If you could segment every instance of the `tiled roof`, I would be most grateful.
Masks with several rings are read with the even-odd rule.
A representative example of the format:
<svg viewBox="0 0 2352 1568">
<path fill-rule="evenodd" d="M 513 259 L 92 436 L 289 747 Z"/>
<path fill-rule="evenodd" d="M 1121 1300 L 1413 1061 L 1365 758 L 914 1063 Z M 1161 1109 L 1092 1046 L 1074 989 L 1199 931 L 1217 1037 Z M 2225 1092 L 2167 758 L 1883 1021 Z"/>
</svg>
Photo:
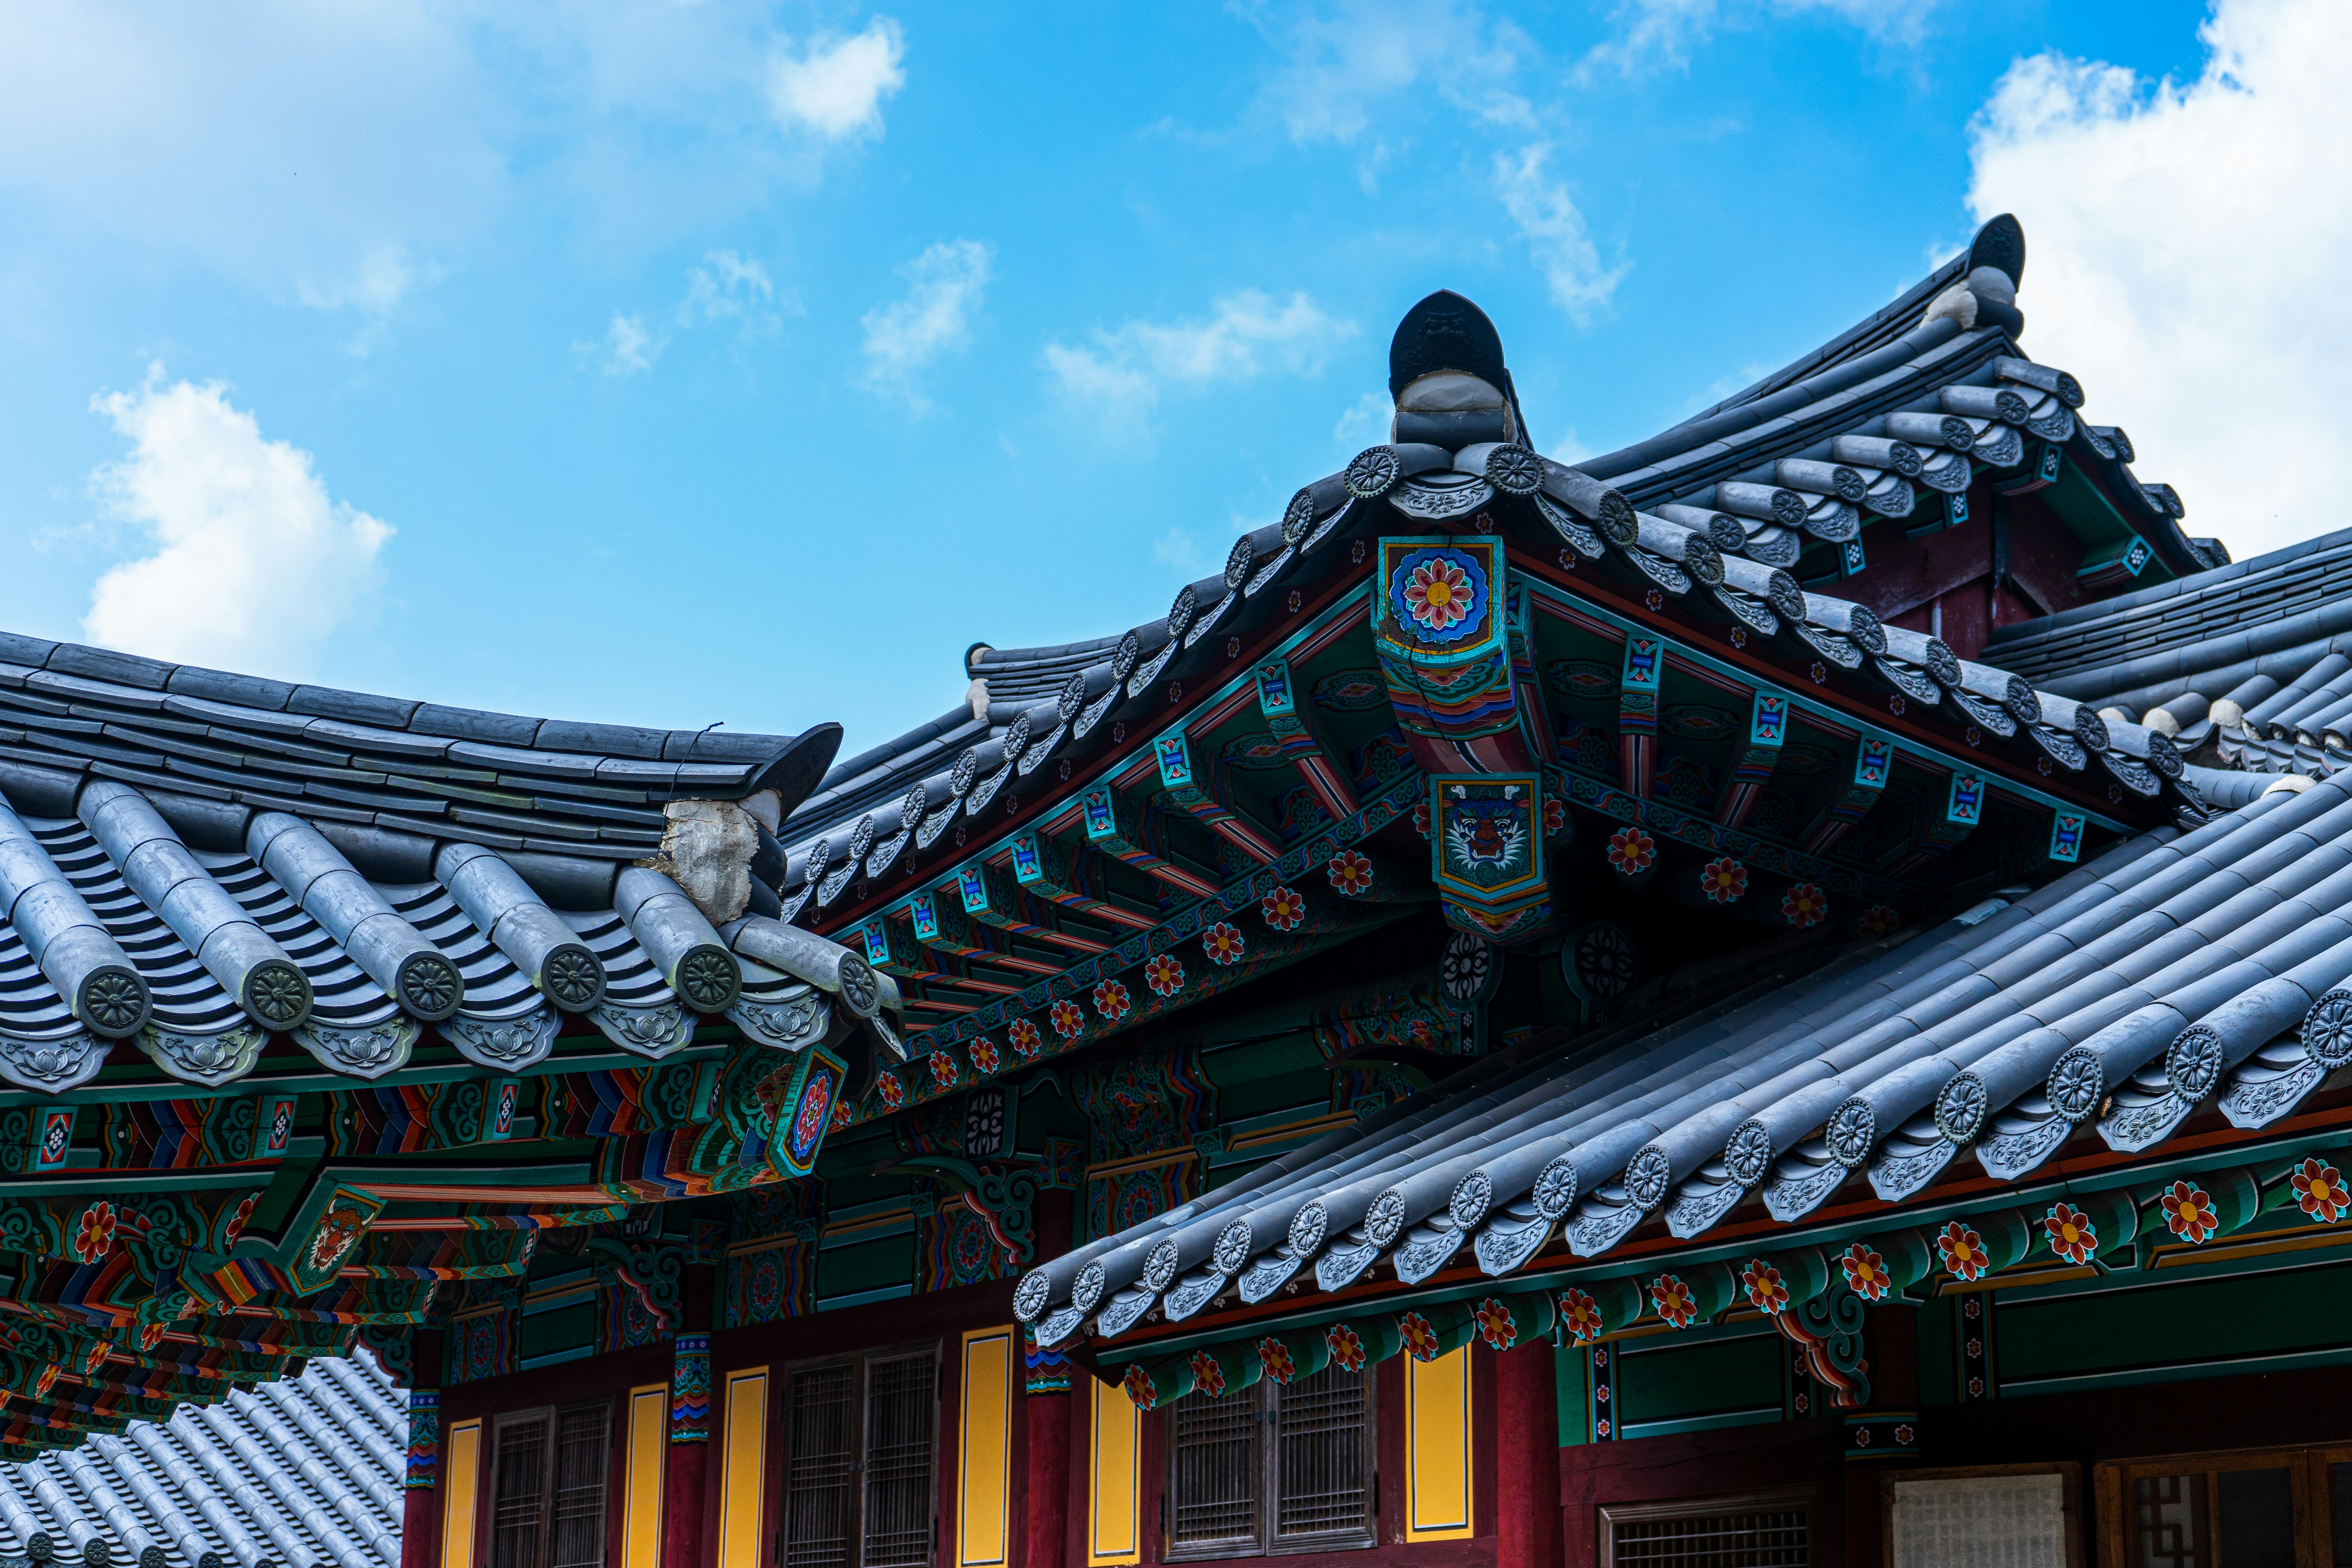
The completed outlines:
<svg viewBox="0 0 2352 1568">
<path fill-rule="evenodd" d="M 586 1016 L 620 1048 L 656 1059 L 687 1045 L 698 1015 L 726 1015 L 755 1037 L 782 1046 L 820 1037 L 846 973 L 851 1010 L 869 1018 L 889 996 L 845 951 L 777 923 L 783 855 L 769 826 L 810 790 L 838 742 L 837 725 L 793 738 L 636 730 L 502 716 L 228 676 L 84 647 L 0 636 L 0 1080 L 53 1093 L 89 1081 L 116 1041 L 132 1040 L 164 1075 L 211 1088 L 246 1076 L 272 1031 L 288 1032 L 332 1072 L 376 1079 L 404 1065 L 426 1023 L 476 1065 L 510 1073 L 550 1054 L 561 1010 Z"/>
<path fill-rule="evenodd" d="M 2257 773 L 2326 776 L 2352 758 L 2352 531 L 2340 531 L 2273 553 L 2045 618 L 2000 629 L 1986 650 L 1987 660 L 2095 708 L 2128 714 L 2176 737 L 2179 747 L 2199 763 Z"/>
<path fill-rule="evenodd" d="M 789 850 L 782 900 L 789 919 L 823 926 L 861 881 L 887 886 L 910 858 L 1053 761 L 1080 777 L 1123 719 L 1165 723 L 1161 695 L 1216 668 L 1227 646 L 1271 619 L 1288 591 L 1312 592 L 1353 560 L 1343 542 L 1491 511 L 1505 531 L 1697 609 L 1874 694 L 1898 695 L 1959 731 L 1973 728 L 2023 743 L 2036 759 L 2153 801 L 2180 776 L 2176 758 L 2138 724 L 2107 723 L 2046 687 L 1959 658 L 1937 637 L 1882 624 L 1867 608 L 1805 589 L 1789 572 L 1808 542 L 1853 541 L 1867 517 L 1941 519 L 1944 498 L 1983 472 L 2023 478 L 2030 455 L 2054 450 L 2092 475 L 2120 517 L 2176 572 L 2195 573 L 2225 558 L 2181 536 L 2178 497 L 2137 479 L 2123 433 L 2076 417 L 2085 395 L 2073 376 L 2018 354 L 2016 310 L 1992 301 L 2006 283 L 1952 264 L 1832 342 L 1722 405 L 1636 446 L 1567 467 L 1508 442 L 1482 441 L 1456 449 L 1404 440 L 1373 447 L 1295 494 L 1282 521 L 1237 540 L 1223 573 L 1182 586 L 1166 616 L 1117 637 L 1052 647 L 971 650 L 968 705 L 841 766 L 781 830 Z M 2006 218 L 1987 226 L 1976 249 L 2021 268 L 2022 237 Z M 1988 298 L 1958 315 L 1947 307 L 1970 279 Z"/>
<path fill-rule="evenodd" d="M 2243 1129 L 2275 1123 L 2352 1057 L 2352 775 L 2295 792 L 2273 793 L 2191 831 L 2147 832 L 2040 889 L 1991 900 L 1938 928 L 1863 946 L 1804 978 L 1671 1022 L 1653 1014 L 1565 1051 L 1553 1041 L 1493 1057 L 1371 1122 L 1276 1160 L 1232 1186 L 1052 1261 L 1024 1279 L 1015 1308 L 1051 1344 L 1091 1321 L 1097 1338 L 1116 1341 L 1153 1309 L 1181 1321 L 1230 1290 L 1254 1303 L 1287 1290 L 1339 1292 L 1385 1263 L 1409 1286 L 1469 1254 L 1484 1275 L 1510 1276 L 1561 1237 L 1570 1261 L 1601 1258 L 1654 1216 L 1675 1238 L 1698 1238 L 1743 1208 L 1784 1226 L 1801 1222 L 1856 1177 L 1888 1202 L 1913 1200 L 1962 1157 L 2001 1183 L 2024 1181 L 2077 1137 L 2130 1153 L 2158 1146 L 2200 1105 Z"/>
<path fill-rule="evenodd" d="M 404 1398 L 364 1360 L 317 1359 L 299 1376 L 231 1394 L 222 1405 L 180 1408 L 168 1421 L 134 1423 L 119 1435 L 95 1435 L 79 1447 L 0 1468 L 0 1538 L 10 1542 L 10 1555 L 85 1563 L 135 1563 L 146 1568 L 248 1568 L 269 1563 L 284 1568 L 389 1568 L 400 1562 L 401 1489 L 407 1421 Z"/>
</svg>

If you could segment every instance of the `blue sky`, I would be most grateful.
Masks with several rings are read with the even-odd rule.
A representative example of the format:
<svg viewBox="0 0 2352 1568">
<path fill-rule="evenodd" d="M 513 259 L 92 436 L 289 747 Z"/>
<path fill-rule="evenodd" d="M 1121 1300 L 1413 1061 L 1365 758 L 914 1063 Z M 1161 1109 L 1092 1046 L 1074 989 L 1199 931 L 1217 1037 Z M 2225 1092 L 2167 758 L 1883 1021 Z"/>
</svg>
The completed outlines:
<svg viewBox="0 0 2352 1568">
<path fill-rule="evenodd" d="M 2230 6 L 2220 43 L 2186 3 L 1659 0 L 1620 5 L 845 6 L 690 5 L 226 8 L 199 21 L 29 0 L 0 23 L 0 626 L 457 704 L 674 726 L 791 731 L 832 717 L 868 745 L 957 703 L 965 646 L 1061 642 L 1145 621 L 1298 487 L 1384 435 L 1385 346 L 1398 315 L 1433 287 L 1465 291 L 1497 321 L 1538 446 L 1566 458 L 1644 437 L 1834 332 L 1917 278 L 2013 192 L 2035 248 L 2022 302 L 2092 346 L 2209 328 L 2180 280 L 2212 277 L 2210 255 L 2150 259 L 2150 230 L 2210 226 L 2118 186 L 2083 195 L 2084 147 L 2179 202 L 2178 164 L 2225 119 L 2256 147 L 2344 112 L 2296 80 L 2315 12 L 2287 0 Z M 2124 360 L 2095 417 L 2132 405 L 2144 476 L 2183 482 L 2213 434 Z M 2341 238 L 2341 174 L 2323 176 L 2322 220 L 2263 207 L 2285 252 Z M 2340 393 L 2342 371 L 2305 356 L 2265 372 L 2305 398 Z M 2294 272 L 2242 306 L 2282 331 L 2305 285 Z M 2192 531 L 2231 531 L 2189 484 Z M 2179 433 L 2169 467 L 2142 428 Z M 2216 169 L 2214 192 L 2263 180 Z M 2330 523 L 2286 516 L 2284 538 Z"/>
</svg>

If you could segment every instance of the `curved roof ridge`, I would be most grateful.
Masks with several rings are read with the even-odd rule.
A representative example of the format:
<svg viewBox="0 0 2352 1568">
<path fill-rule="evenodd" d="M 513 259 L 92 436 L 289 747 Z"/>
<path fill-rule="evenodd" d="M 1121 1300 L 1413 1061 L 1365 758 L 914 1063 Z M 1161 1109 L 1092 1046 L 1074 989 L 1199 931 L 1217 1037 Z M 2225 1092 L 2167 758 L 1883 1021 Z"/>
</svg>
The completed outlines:
<svg viewBox="0 0 2352 1568">
<path fill-rule="evenodd" d="M 321 720 L 436 739 L 646 761 L 731 763 L 772 759 L 836 725 L 824 722 L 796 735 L 721 731 L 716 726 L 669 730 L 504 713 L 273 679 L 153 659 L 105 648 L 0 632 L 0 669 L 6 666 L 202 701 L 284 718 Z"/>
</svg>

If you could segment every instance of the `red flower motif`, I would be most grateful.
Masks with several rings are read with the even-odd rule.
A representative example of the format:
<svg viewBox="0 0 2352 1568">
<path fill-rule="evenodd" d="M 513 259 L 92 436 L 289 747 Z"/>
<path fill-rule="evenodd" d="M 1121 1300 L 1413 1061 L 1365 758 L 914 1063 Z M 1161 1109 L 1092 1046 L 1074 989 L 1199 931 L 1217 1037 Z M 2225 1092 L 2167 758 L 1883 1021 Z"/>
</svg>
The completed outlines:
<svg viewBox="0 0 2352 1568">
<path fill-rule="evenodd" d="M 885 1071 L 878 1076 L 877 1089 L 886 1110 L 895 1111 L 904 1104 L 906 1096 L 903 1083 L 896 1074 Z"/>
<path fill-rule="evenodd" d="M 1815 661 L 1810 666 L 1809 672 L 1810 678 L 1817 684 L 1825 683 L 1828 674 L 1825 664 L 1820 661 Z"/>
<path fill-rule="evenodd" d="M 151 1352 L 163 1341 L 167 1331 L 165 1325 L 159 1323 L 149 1323 L 142 1326 L 140 1333 L 140 1349 L 142 1353 Z"/>
<path fill-rule="evenodd" d="M 228 1221 L 225 1230 L 226 1240 L 232 1245 L 238 1239 L 253 1213 L 257 1204 L 258 1194 L 249 1194 L 241 1201 Z"/>
<path fill-rule="evenodd" d="M 46 1398 L 58 1382 L 62 1370 L 53 1363 L 46 1364 L 37 1379 L 33 1396 L 37 1400 Z"/>
<path fill-rule="evenodd" d="M 2186 1181 L 2177 1181 L 2160 1200 L 2168 1230 L 2195 1245 L 2200 1245 L 2218 1230 L 2218 1219 L 2210 1194 Z"/>
<path fill-rule="evenodd" d="M 1564 802 L 1551 797 L 1544 802 L 1543 826 L 1544 836 L 1548 838 L 1557 837 L 1565 827 L 1567 820 Z"/>
<path fill-rule="evenodd" d="M 1354 1331 L 1344 1324 L 1333 1324 L 1327 1329 L 1326 1335 L 1331 1363 L 1349 1372 L 1360 1371 L 1367 1363 L 1368 1353 L 1360 1339 Z"/>
<path fill-rule="evenodd" d="M 1609 860 L 1617 870 L 1628 876 L 1636 875 L 1649 868 L 1656 857 L 1656 842 L 1639 827 L 1628 826 L 1616 830 L 1608 840 L 1607 853 Z"/>
<path fill-rule="evenodd" d="M 1262 917 L 1269 927 L 1279 932 L 1287 932 L 1297 928 L 1302 922 L 1306 910 L 1303 898 L 1295 889 L 1278 884 L 1261 901 L 1260 910 Z"/>
<path fill-rule="evenodd" d="M 1881 903 L 1869 906 L 1858 919 L 1856 926 L 1857 933 L 1864 938 L 1873 939 L 1889 934 L 1901 925 L 1900 914 L 1891 906 Z"/>
<path fill-rule="evenodd" d="M 1065 1039 L 1076 1038 L 1084 1032 L 1085 1026 L 1082 1013 L 1075 1004 L 1066 999 L 1055 1003 L 1049 1010 L 1049 1021 L 1058 1035 Z"/>
<path fill-rule="evenodd" d="M 1400 1314 L 1398 1321 L 1404 1347 L 1415 1359 L 1425 1363 L 1435 1360 L 1439 1352 L 1439 1340 L 1435 1330 L 1427 1318 L 1416 1311 L 1408 1310 Z"/>
<path fill-rule="evenodd" d="M 1185 983 L 1184 972 L 1180 961 L 1171 954 L 1163 953 L 1153 958 L 1145 964 L 1143 972 L 1145 982 L 1155 994 L 1163 997 L 1171 995 L 1182 989 Z"/>
<path fill-rule="evenodd" d="M 994 1074 L 1002 1067 L 1002 1056 L 998 1047 L 984 1037 L 974 1038 L 967 1052 L 971 1066 L 976 1073 L 985 1076 Z"/>
<path fill-rule="evenodd" d="M 1712 903 L 1727 905 L 1738 900 L 1747 889 L 1748 873 L 1743 863 L 1732 857 L 1724 857 L 1705 864 L 1700 874 L 1700 888 L 1706 898 Z"/>
<path fill-rule="evenodd" d="M 1202 938 L 1204 952 L 1211 961 L 1223 966 L 1230 966 L 1238 963 L 1244 955 L 1245 942 L 1241 931 L 1227 922 L 1220 921 L 1206 929 Z"/>
<path fill-rule="evenodd" d="M 1425 840 L 1430 835 L 1430 815 L 1428 804 L 1424 801 L 1414 805 L 1412 816 L 1412 824 L 1415 832 Z"/>
<path fill-rule="evenodd" d="M 961 1076 L 953 1056 L 944 1049 L 930 1053 L 929 1058 L 930 1073 L 935 1086 L 941 1090 L 952 1089 L 957 1084 Z"/>
<path fill-rule="evenodd" d="M 1750 1304 L 1769 1314 L 1779 1314 L 1790 1306 L 1790 1295 L 1780 1271 L 1761 1259 L 1754 1259 L 1748 1264 L 1742 1273 L 1743 1288 Z"/>
<path fill-rule="evenodd" d="M 1498 1351 L 1510 1349 L 1517 1342 L 1517 1330 L 1514 1318 L 1503 1301 L 1490 1296 L 1479 1301 L 1475 1312 L 1475 1321 L 1480 1337 L 1492 1348 Z"/>
<path fill-rule="evenodd" d="M 1027 1018 L 1018 1018 L 1007 1027 L 1008 1037 L 1017 1057 L 1024 1060 L 1034 1058 L 1043 1047 L 1042 1037 L 1034 1023 Z"/>
<path fill-rule="evenodd" d="M 1225 1379 L 1222 1365 L 1207 1350 L 1194 1352 L 1190 1360 L 1196 1391 L 1209 1397 L 1220 1397 L 1225 1390 Z"/>
<path fill-rule="evenodd" d="M 845 1098 L 835 1100 L 831 1119 L 830 1127 L 832 1131 L 840 1131 L 853 1124 L 856 1117 L 856 1108 L 850 1100 Z"/>
<path fill-rule="evenodd" d="M 1649 1294 L 1662 1319 L 1676 1330 L 1686 1328 L 1696 1316 L 1696 1305 L 1689 1286 L 1675 1274 L 1661 1274 L 1649 1287 Z"/>
<path fill-rule="evenodd" d="M 1265 1377 L 1276 1384 L 1286 1385 L 1292 1382 L 1296 1374 L 1295 1361 L 1286 1346 L 1278 1338 L 1268 1336 L 1258 1342 L 1257 1350 Z"/>
<path fill-rule="evenodd" d="M 118 1226 L 117 1213 L 109 1202 L 100 1201 L 91 1205 L 80 1217 L 78 1229 L 71 1245 L 76 1258 L 84 1264 L 95 1263 L 108 1255 L 114 1246 Z"/>
<path fill-rule="evenodd" d="M 1963 1281 L 1974 1281 L 1989 1271 L 1990 1260 L 1979 1234 L 1958 1220 L 1948 1224 L 1935 1239 L 1946 1270 Z"/>
<path fill-rule="evenodd" d="M 1798 929 L 1809 929 L 1827 917 L 1829 904 L 1827 894 L 1819 885 L 1809 883 L 1798 883 L 1791 886 L 1784 895 L 1781 909 L 1785 921 Z"/>
<path fill-rule="evenodd" d="M 1100 983 L 1093 988 L 1091 998 L 1096 1012 L 1109 1023 L 1118 1024 L 1131 1011 L 1129 993 L 1124 984 L 1116 979 Z"/>
<path fill-rule="evenodd" d="M 2352 1202 L 2337 1169 L 2315 1157 L 2306 1159 L 2292 1176 L 2292 1186 L 2301 1211 L 2319 1223 L 2332 1224 L 2341 1217 Z"/>
<path fill-rule="evenodd" d="M 1571 1336 L 1580 1343 L 1590 1343 L 1606 1331 L 1593 1297 L 1580 1289 L 1571 1287 L 1562 1291 L 1559 1300 L 1562 1321 Z"/>
<path fill-rule="evenodd" d="M 1375 870 L 1369 858 L 1351 848 L 1340 850 L 1327 865 L 1327 874 L 1332 887 L 1346 897 L 1360 897 L 1371 889 Z"/>
<path fill-rule="evenodd" d="M 1122 1384 L 1130 1400 L 1139 1410 L 1150 1411 L 1156 1405 L 1157 1395 L 1156 1389 L 1147 1369 L 1139 1363 L 1130 1363 L 1124 1374 Z"/>
<path fill-rule="evenodd" d="M 1895 1428 L 1893 1436 L 1897 1446 L 1907 1447 L 1914 1443 L 1916 1433 L 1914 1428 L 1907 1425 L 1899 1425 Z"/>
<path fill-rule="evenodd" d="M 1469 617 L 1475 611 L 1474 592 L 1465 572 L 1457 564 L 1439 555 L 1412 569 L 1402 595 L 1413 622 L 1431 631 L 1442 631 Z"/>
<path fill-rule="evenodd" d="M 1892 1289 L 1892 1280 L 1882 1256 L 1864 1242 L 1854 1242 L 1839 1259 L 1849 1289 L 1865 1300 L 1874 1302 L 1885 1299 Z"/>
<path fill-rule="evenodd" d="M 2087 1262 L 2097 1251 L 2098 1240 L 2095 1226 L 2085 1215 L 2064 1202 L 2059 1202 L 2053 1206 L 2042 1221 L 2049 1247 L 2053 1253 L 2078 1266 Z"/>
</svg>

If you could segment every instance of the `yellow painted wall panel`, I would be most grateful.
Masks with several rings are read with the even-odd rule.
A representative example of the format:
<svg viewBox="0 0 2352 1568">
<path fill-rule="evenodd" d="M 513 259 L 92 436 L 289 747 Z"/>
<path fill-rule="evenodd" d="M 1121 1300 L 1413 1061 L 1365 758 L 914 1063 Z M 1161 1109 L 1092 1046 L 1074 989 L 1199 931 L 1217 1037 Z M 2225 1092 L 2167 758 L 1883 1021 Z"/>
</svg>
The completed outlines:
<svg viewBox="0 0 2352 1568">
<path fill-rule="evenodd" d="M 1091 1391 L 1089 1459 L 1088 1563 L 1094 1568 L 1140 1563 L 1140 1458 L 1141 1438 L 1140 1415 L 1120 1384 L 1088 1376 L 1085 1379 Z"/>
<path fill-rule="evenodd" d="M 1010 1552 L 1011 1410 L 1015 1331 L 1009 1326 L 964 1333 L 960 1407 L 958 1516 L 958 1568 L 1003 1568 Z"/>
<path fill-rule="evenodd" d="M 767 1414 L 768 1370 L 765 1366 L 730 1372 L 727 1375 L 724 1400 L 724 1450 L 717 1568 L 763 1568 L 766 1559 L 762 1540 Z"/>
<path fill-rule="evenodd" d="M 660 1568 L 669 1385 L 658 1383 L 631 1390 L 627 1432 L 627 1462 L 625 1500 L 623 1568 Z"/>
<path fill-rule="evenodd" d="M 1465 1538 L 1473 1533 L 1471 1348 L 1465 1345 L 1428 1363 L 1405 1357 L 1407 1484 L 1406 1533 L 1408 1542 Z"/>
<path fill-rule="evenodd" d="M 444 1447 L 444 1500 L 441 1562 L 444 1568 L 473 1568 L 476 1531 L 476 1511 L 478 1489 L 482 1422 L 478 1419 L 457 1423 L 447 1430 Z"/>
</svg>

